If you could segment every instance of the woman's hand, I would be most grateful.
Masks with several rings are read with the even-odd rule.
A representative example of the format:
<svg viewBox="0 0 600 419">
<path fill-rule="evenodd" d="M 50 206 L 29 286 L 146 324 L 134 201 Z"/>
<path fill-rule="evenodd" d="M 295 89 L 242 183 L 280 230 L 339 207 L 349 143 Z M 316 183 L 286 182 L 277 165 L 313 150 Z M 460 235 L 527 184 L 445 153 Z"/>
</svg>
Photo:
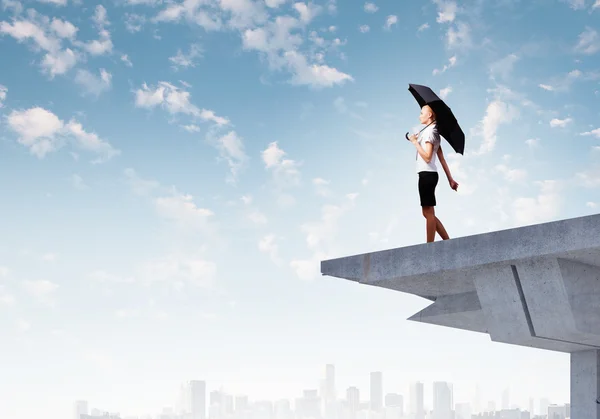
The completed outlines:
<svg viewBox="0 0 600 419">
<path fill-rule="evenodd" d="M 417 142 L 418 136 L 416 134 L 412 134 L 408 136 L 409 141 L 413 144 L 416 144 Z"/>
<path fill-rule="evenodd" d="M 450 179 L 449 182 L 451 189 L 455 190 L 456 191 L 457 191 L 458 185 L 458 184 L 454 179 Z"/>
</svg>

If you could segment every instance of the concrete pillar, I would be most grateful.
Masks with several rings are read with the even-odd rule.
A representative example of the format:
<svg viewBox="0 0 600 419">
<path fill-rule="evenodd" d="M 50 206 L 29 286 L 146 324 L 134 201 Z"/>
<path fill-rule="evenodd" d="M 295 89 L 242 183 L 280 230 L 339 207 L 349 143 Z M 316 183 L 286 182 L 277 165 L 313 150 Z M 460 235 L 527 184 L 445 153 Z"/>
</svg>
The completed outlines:
<svg viewBox="0 0 600 419">
<path fill-rule="evenodd" d="M 571 418 L 576 419 L 600 419 L 600 350 L 585 350 L 571 353 L 571 382 L 570 386 L 571 394 Z"/>
</svg>

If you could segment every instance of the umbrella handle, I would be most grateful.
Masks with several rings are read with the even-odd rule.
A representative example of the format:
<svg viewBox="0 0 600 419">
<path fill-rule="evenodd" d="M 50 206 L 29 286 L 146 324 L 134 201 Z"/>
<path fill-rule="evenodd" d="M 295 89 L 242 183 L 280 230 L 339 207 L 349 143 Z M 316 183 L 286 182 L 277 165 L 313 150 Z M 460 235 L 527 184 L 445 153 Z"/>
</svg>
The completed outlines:
<svg viewBox="0 0 600 419">
<path fill-rule="evenodd" d="M 406 139 L 410 141 L 409 137 L 408 139 L 408 134 L 409 134 L 407 131 L 405 135 Z"/>
</svg>

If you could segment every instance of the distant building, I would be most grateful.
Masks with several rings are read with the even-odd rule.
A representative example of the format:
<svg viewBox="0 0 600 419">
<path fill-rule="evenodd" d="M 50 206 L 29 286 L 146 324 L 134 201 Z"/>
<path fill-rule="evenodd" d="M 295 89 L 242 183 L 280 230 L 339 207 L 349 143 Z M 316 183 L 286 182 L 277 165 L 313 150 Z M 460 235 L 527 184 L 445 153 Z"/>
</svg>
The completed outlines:
<svg viewBox="0 0 600 419">
<path fill-rule="evenodd" d="M 372 411 L 380 411 L 383 407 L 383 387 L 382 372 L 371 372 L 370 377 L 370 407 Z"/>
<path fill-rule="evenodd" d="M 80 419 L 82 415 L 87 415 L 88 413 L 88 405 L 87 401 L 80 400 L 75 402 L 75 419 Z"/>
<path fill-rule="evenodd" d="M 410 415 L 411 419 L 425 419 L 424 400 L 424 385 L 420 382 L 415 382 L 410 387 Z"/>
</svg>

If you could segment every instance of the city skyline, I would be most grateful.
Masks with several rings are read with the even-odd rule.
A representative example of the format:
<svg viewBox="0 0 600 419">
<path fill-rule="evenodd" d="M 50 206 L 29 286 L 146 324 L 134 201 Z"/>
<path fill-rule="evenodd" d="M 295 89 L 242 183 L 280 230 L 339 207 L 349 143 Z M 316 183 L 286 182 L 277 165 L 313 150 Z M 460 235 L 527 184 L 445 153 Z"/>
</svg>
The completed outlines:
<svg viewBox="0 0 600 419">
<path fill-rule="evenodd" d="M 569 405 L 569 401 L 552 401 L 545 397 L 536 398 L 520 394 L 519 399 L 526 398 L 527 404 L 510 403 L 510 387 L 505 388 L 496 398 L 483 400 L 478 397 L 481 386 L 477 384 L 473 400 L 454 400 L 454 383 L 442 381 L 435 381 L 428 383 L 418 381 L 409 383 L 404 389 L 391 388 L 386 391 L 383 371 L 373 371 L 369 373 L 370 378 L 368 388 L 361 389 L 354 385 L 341 388 L 336 387 L 336 373 L 335 364 L 325 364 L 323 379 L 315 379 L 315 386 L 303 389 L 296 394 L 289 397 L 251 399 L 247 393 L 232 393 L 218 384 L 211 385 L 203 380 L 190 380 L 181 385 L 178 402 L 163 407 L 163 411 L 175 414 L 188 414 L 190 419 L 218 419 L 224 415 L 222 409 L 232 413 L 240 410 L 240 405 L 247 408 L 255 404 L 269 403 L 273 407 L 283 402 L 294 412 L 302 408 L 299 400 L 311 393 L 319 399 L 320 411 L 324 419 L 339 417 L 338 406 L 331 410 L 327 402 L 346 403 L 346 407 L 360 411 L 377 412 L 389 407 L 399 407 L 399 418 L 424 419 L 446 419 L 453 418 L 453 412 L 470 412 L 475 415 L 491 412 L 514 410 L 526 411 L 533 415 L 540 415 L 551 406 L 562 408 Z M 88 401 L 79 400 L 75 403 L 76 419 L 84 405 L 87 413 L 91 411 Z M 110 409 L 106 410 L 95 408 L 96 412 L 118 413 L 120 409 Z M 130 412 L 120 418 L 137 417 Z M 138 412 L 139 417 L 152 414 L 148 412 Z M 215 410 L 211 408 L 215 405 L 225 405 Z"/>
</svg>

